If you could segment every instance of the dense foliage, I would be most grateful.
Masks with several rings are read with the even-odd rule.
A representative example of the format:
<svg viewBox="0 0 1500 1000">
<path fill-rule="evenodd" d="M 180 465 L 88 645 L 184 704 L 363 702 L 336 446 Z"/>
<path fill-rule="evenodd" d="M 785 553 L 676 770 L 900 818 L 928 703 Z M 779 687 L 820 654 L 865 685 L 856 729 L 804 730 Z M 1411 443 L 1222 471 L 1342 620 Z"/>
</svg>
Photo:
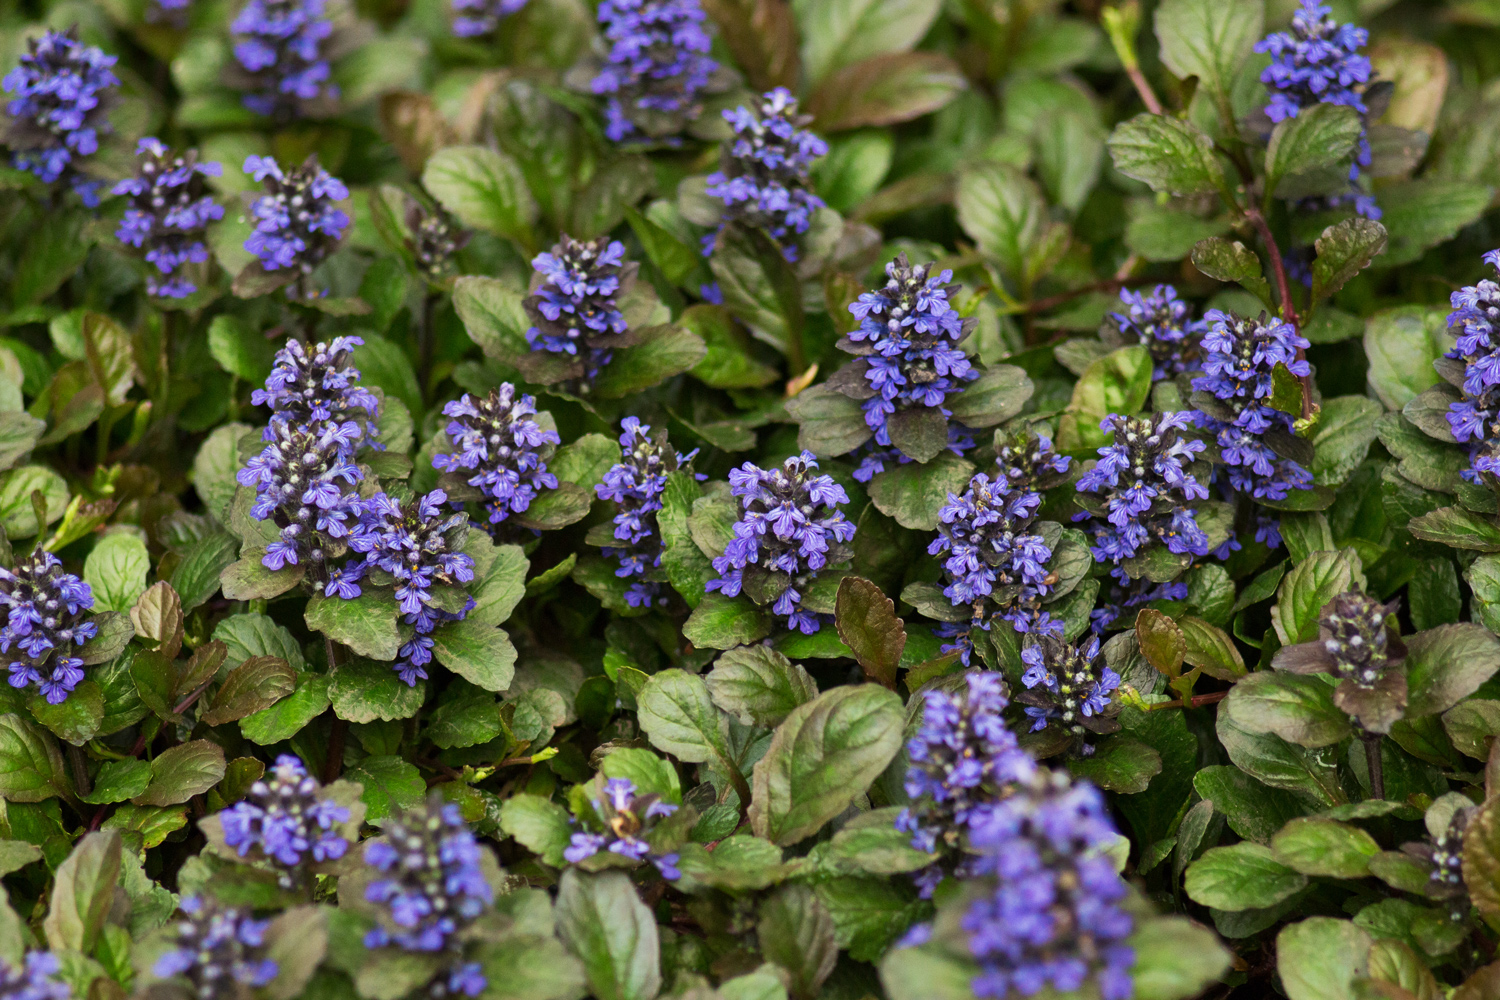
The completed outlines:
<svg viewBox="0 0 1500 1000">
<path fill-rule="evenodd" d="M 1121 1000 L 1286 996 L 1293 1000 L 1482 1000 L 1500 995 L 1500 92 L 1500 7 L 1469 0 L 29 0 L 0 4 L 0 275 L 0 908 L 2 1000 L 437 1000 L 956 1000 L 1044 995 Z"/>
</svg>

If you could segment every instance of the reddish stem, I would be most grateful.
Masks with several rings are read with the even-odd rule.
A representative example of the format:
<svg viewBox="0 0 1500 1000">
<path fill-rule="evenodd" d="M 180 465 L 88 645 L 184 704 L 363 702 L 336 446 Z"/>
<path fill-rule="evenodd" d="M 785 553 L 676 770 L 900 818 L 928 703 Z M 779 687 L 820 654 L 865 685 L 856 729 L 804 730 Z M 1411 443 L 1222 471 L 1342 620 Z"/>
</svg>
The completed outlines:
<svg viewBox="0 0 1500 1000">
<path fill-rule="evenodd" d="M 1146 707 L 1148 711 L 1185 707 L 1196 708 L 1215 703 L 1224 699 L 1231 692 L 1227 691 L 1216 692 L 1194 696 L 1185 705 L 1182 699 L 1153 704 Z"/>
<path fill-rule="evenodd" d="M 1264 216 L 1257 208 L 1246 209 L 1246 216 L 1252 223 L 1266 248 L 1281 305 L 1282 319 L 1297 329 L 1300 325 L 1300 321 L 1291 297 L 1290 287 L 1283 259 L 1276 241 Z M 1311 375 L 1299 376 L 1302 393 L 1302 419 L 1308 419 L 1312 413 L 1312 392 Z M 1297 349 L 1297 361 L 1305 361 L 1305 351 L 1301 348 Z"/>
</svg>

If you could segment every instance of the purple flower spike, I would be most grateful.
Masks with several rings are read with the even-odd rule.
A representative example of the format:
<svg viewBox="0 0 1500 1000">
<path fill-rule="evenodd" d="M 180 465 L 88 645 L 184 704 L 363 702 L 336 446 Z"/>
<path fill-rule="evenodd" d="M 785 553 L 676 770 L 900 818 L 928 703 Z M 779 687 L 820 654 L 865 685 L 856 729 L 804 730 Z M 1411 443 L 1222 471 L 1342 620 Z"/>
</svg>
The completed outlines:
<svg viewBox="0 0 1500 1000">
<path fill-rule="evenodd" d="M 3 141 L 12 151 L 11 163 L 16 169 L 28 171 L 48 185 L 66 183 L 89 208 L 99 205 L 99 181 L 78 170 L 78 159 L 92 155 L 99 149 L 98 136 L 111 130 L 106 116 L 120 82 L 110 69 L 118 58 L 78 41 L 76 27 L 63 31 L 48 31 L 28 41 L 27 50 L 2 82 L 11 98 L 6 106 L 11 122 Z"/>
</svg>

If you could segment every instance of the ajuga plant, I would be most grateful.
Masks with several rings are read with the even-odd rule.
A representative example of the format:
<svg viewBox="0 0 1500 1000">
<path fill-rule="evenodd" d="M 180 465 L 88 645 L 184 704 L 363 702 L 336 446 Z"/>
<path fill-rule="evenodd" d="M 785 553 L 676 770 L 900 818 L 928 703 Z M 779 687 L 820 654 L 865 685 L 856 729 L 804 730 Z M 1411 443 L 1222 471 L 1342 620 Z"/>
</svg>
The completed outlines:
<svg viewBox="0 0 1500 1000">
<path fill-rule="evenodd" d="M 84 159 L 98 152 L 100 135 L 110 129 L 107 115 L 120 82 L 111 68 L 118 60 L 97 47 L 82 44 L 76 27 L 63 31 L 48 30 L 29 40 L 17 66 L 7 72 L 2 83 L 9 98 L 6 108 L 10 121 L 3 141 L 12 150 L 11 166 L 28 172 L 57 191 L 61 185 L 75 191 L 86 206 L 98 206 L 100 181 L 83 168 Z"/>
<path fill-rule="evenodd" d="M 607 51 L 606 61 L 589 85 L 594 94 L 605 97 L 605 135 L 614 142 L 669 141 L 702 114 L 702 96 L 720 73 L 720 66 L 709 54 L 712 40 L 706 28 L 707 17 L 698 0 L 607 0 L 599 5 L 598 17 Z"/>
<path fill-rule="evenodd" d="M 0 821 L 0 996 L 102 1000 L 301 1000 L 779 998 L 1149 1000 L 1475 1000 L 1495 993 L 1500 920 L 1500 251 L 1500 77 L 1493 6 L 1456 0 L 951 3 L 705 0 L 131 3 L 8 6 L 0 212 Z"/>
<path fill-rule="evenodd" d="M 110 193 L 131 197 L 116 233 L 117 239 L 141 252 L 145 261 L 153 270 L 146 287 L 150 295 L 180 299 L 192 295 L 199 288 L 188 275 L 194 271 L 189 265 L 206 264 L 210 259 L 205 240 L 209 223 L 222 219 L 225 210 L 215 199 L 205 179 L 222 176 L 222 166 L 216 162 L 200 163 L 196 149 L 178 156 L 157 139 L 148 137 L 139 141 L 136 152 L 139 159 L 136 176 L 119 181 Z"/>
</svg>

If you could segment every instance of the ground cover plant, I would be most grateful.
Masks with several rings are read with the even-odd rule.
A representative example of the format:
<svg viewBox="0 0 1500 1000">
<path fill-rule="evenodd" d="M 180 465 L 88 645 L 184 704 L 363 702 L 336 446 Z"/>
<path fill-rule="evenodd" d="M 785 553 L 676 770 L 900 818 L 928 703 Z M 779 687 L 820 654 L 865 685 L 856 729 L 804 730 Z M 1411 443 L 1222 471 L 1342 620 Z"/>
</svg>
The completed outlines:
<svg viewBox="0 0 1500 1000">
<path fill-rule="evenodd" d="M 0 5 L 0 606 L 0 999 L 653 1000 L 1288 997 L 1292 1000 L 1489 1000 L 1500 987 L 1500 70 L 1500 7 L 1460 0 L 334 0 L 63 0 Z"/>
</svg>

